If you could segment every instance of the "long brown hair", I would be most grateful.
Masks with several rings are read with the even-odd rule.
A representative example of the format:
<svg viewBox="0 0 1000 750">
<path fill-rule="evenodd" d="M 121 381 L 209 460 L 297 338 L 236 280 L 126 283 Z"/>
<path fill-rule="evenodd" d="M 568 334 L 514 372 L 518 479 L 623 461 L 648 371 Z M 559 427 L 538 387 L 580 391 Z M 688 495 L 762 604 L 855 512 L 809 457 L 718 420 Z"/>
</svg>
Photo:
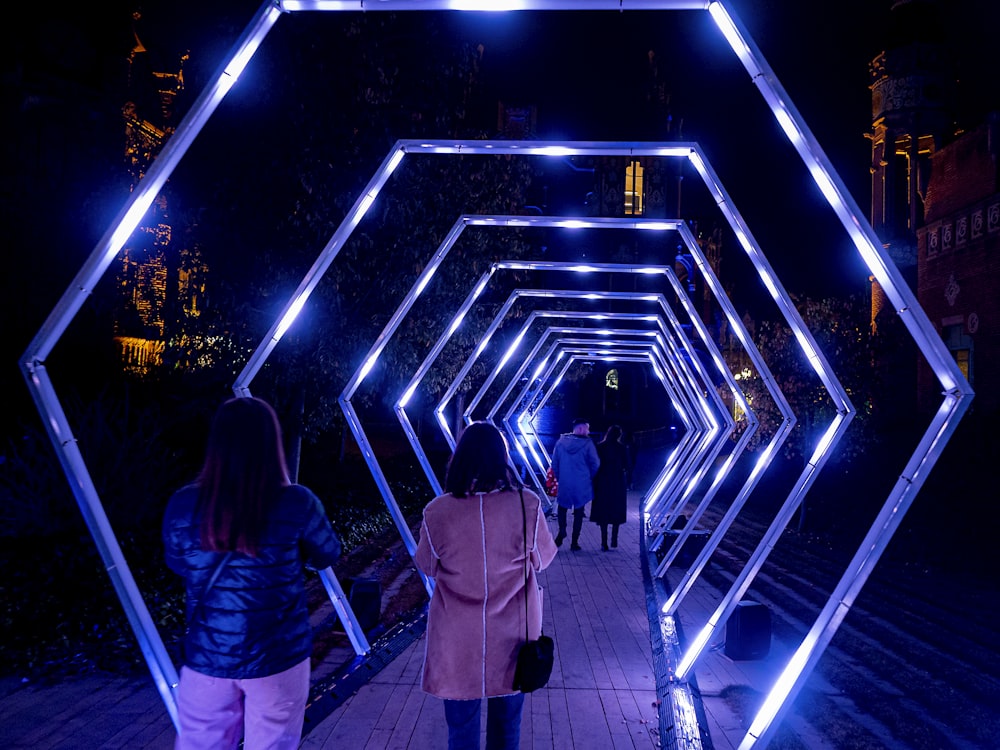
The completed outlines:
<svg viewBox="0 0 1000 750">
<path fill-rule="evenodd" d="M 479 421 L 471 424 L 464 430 L 449 463 L 446 476 L 445 489 L 456 497 L 464 497 L 471 493 L 516 487 L 520 484 L 515 470 L 510 464 L 508 445 L 500 430 L 489 422 Z"/>
<path fill-rule="evenodd" d="M 205 460 L 199 476 L 199 508 L 201 515 L 201 544 L 203 549 L 217 551 L 233 550 L 252 555 L 256 554 L 266 520 L 268 506 L 290 482 L 282 442 L 280 425 L 274 409 L 260 398 L 242 397 L 227 400 L 218 409 L 213 419 L 208 439 Z"/>
</svg>

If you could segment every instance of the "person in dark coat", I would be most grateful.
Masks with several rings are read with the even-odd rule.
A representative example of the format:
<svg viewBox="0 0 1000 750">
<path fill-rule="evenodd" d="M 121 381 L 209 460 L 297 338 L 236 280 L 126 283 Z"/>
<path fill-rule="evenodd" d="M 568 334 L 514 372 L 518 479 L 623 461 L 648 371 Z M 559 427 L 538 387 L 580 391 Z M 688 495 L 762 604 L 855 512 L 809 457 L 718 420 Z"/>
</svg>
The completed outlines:
<svg viewBox="0 0 1000 750">
<path fill-rule="evenodd" d="M 178 730 L 174 750 L 236 750 L 242 738 L 245 749 L 294 750 L 300 743 L 310 685 L 312 637 L 303 569 L 321 570 L 332 565 L 341 554 L 341 545 L 316 494 L 289 479 L 277 416 L 270 405 L 259 398 L 231 398 L 221 405 L 212 422 L 204 464 L 197 481 L 175 492 L 167 504 L 163 525 L 166 564 L 184 579 L 188 628 L 177 692 Z"/>
<path fill-rule="evenodd" d="M 622 440 L 622 427 L 613 424 L 596 447 L 600 461 L 600 465 L 594 477 L 594 494 L 590 516 L 592 521 L 600 526 L 603 551 L 609 551 L 608 540 L 608 526 L 611 526 L 611 548 L 617 548 L 618 540 L 619 526 L 626 521 L 627 511 L 628 463 L 628 450 Z"/>
</svg>

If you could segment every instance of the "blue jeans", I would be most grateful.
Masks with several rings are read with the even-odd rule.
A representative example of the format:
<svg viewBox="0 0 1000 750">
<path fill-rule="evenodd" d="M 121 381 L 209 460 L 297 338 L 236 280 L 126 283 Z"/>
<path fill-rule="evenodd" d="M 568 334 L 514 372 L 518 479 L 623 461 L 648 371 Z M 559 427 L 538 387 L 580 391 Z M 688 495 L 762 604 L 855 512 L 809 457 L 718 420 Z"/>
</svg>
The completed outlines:
<svg viewBox="0 0 1000 750">
<path fill-rule="evenodd" d="M 487 698 L 487 717 L 486 750 L 518 750 L 520 743 L 520 728 L 524 697 L 524 693 L 517 693 L 512 695 Z M 478 750 L 480 746 L 480 717 L 481 699 L 465 700 L 446 700 L 444 702 L 446 720 L 448 725 L 448 750 Z"/>
</svg>

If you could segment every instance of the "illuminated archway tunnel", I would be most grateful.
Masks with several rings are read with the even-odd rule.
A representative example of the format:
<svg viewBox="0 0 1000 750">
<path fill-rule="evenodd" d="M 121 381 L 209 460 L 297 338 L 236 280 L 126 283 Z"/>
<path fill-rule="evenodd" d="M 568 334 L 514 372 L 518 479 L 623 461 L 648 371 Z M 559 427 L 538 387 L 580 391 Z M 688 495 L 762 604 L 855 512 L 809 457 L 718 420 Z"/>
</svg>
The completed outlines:
<svg viewBox="0 0 1000 750">
<path fill-rule="evenodd" d="M 267 0 L 260 7 L 233 48 L 90 255 L 21 358 L 22 370 L 68 481 L 132 627 L 156 685 L 175 724 L 177 674 L 123 556 L 46 366 L 48 356 L 147 212 L 174 169 L 276 23 L 287 13 L 332 11 L 597 10 L 619 13 L 634 9 L 706 13 L 747 74 L 872 276 L 876 279 L 936 377 L 942 392 L 941 402 L 833 592 L 749 728 L 742 749 L 767 740 L 833 636 L 968 407 L 973 392 L 805 122 L 727 1 L 653 0 L 634 4 L 620 0 L 500 0 L 496 3 L 454 0 L 380 0 Z M 854 413 L 851 401 L 698 143 L 600 143 L 489 141 L 400 141 L 394 146 L 324 247 L 233 386 L 237 395 L 248 395 L 252 380 L 289 328 L 353 231 L 377 201 L 379 192 L 411 153 L 448 158 L 504 155 L 514 158 L 560 158 L 575 154 L 682 160 L 700 177 L 756 274 L 833 404 L 833 412 L 805 467 L 746 566 L 707 623 L 685 650 L 674 676 L 684 681 L 716 628 L 725 623 L 846 430 Z M 532 353 L 542 398 L 557 386 L 560 370 L 552 361 L 610 350 L 613 358 L 645 357 L 689 421 L 683 452 L 670 458 L 643 510 L 658 522 L 668 521 L 696 485 L 712 494 L 745 445 L 738 442 L 714 477 L 698 454 L 717 452 L 733 427 L 710 393 L 715 378 L 681 353 L 692 342 L 675 327 L 675 309 L 651 294 L 648 327 L 655 343 L 636 345 L 646 334 L 615 332 L 600 343 L 570 343 L 571 333 L 552 331 L 552 347 Z M 666 635 L 689 587 L 791 429 L 796 419 L 685 223 L 631 219 L 596 219 L 585 217 L 462 217 L 427 265 L 365 357 L 339 399 L 341 406 L 410 552 L 414 543 L 389 489 L 352 399 L 410 308 L 466 225 L 513 227 L 539 223 L 595 231 L 608 228 L 678 232 L 748 356 L 764 380 L 783 418 L 711 539 L 663 608 L 661 626 Z M 331 569 L 320 575 L 358 653 L 370 648 Z M 395 411 L 418 456 L 424 452 L 404 410 L 440 351 L 436 346 L 396 399 Z M 520 443 L 532 440 L 530 414 L 508 406 L 501 423 Z M 625 270 L 635 274 L 661 273 L 694 326 L 698 323 L 685 290 L 676 288 L 676 277 L 652 266 Z M 452 325 L 458 326 L 502 263 L 471 288 Z M 510 393 L 489 401 L 489 384 L 482 383 L 464 420 L 481 401 L 499 413 Z M 575 294 L 598 295 L 583 284 L 575 290 L 549 289 L 536 299 L 570 301 Z M 458 380 L 434 411 L 447 440 L 453 440 L 444 412 L 460 385 Z M 495 360 L 497 372 L 523 355 L 510 348 Z M 533 472 L 541 467 L 529 449 L 522 457 Z M 482 344 L 466 356 L 469 363 L 487 353 Z M 722 379 L 737 400 L 740 390 L 729 376 Z M 723 359 L 713 352 L 714 367 L 728 375 Z M 509 304 L 532 298 L 527 290 Z M 525 329 L 522 338 L 545 334 Z M 580 279 L 593 270 L 580 266 Z"/>
</svg>

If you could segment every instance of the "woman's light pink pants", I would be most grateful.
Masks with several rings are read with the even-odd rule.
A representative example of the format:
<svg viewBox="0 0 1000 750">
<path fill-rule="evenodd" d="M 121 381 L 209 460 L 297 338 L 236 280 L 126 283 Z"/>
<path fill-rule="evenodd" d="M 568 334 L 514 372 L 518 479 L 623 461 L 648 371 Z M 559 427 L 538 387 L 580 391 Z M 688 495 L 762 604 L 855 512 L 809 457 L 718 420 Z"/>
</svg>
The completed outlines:
<svg viewBox="0 0 1000 750">
<path fill-rule="evenodd" d="M 244 738 L 244 750 L 294 750 L 300 743 L 310 684 L 310 665 L 308 659 L 283 672 L 261 678 L 239 680 L 211 677 L 185 667 L 181 668 L 178 695 L 178 709 L 180 729 L 174 745 L 175 750 L 225 750 L 237 748 L 240 740 Z"/>
</svg>

